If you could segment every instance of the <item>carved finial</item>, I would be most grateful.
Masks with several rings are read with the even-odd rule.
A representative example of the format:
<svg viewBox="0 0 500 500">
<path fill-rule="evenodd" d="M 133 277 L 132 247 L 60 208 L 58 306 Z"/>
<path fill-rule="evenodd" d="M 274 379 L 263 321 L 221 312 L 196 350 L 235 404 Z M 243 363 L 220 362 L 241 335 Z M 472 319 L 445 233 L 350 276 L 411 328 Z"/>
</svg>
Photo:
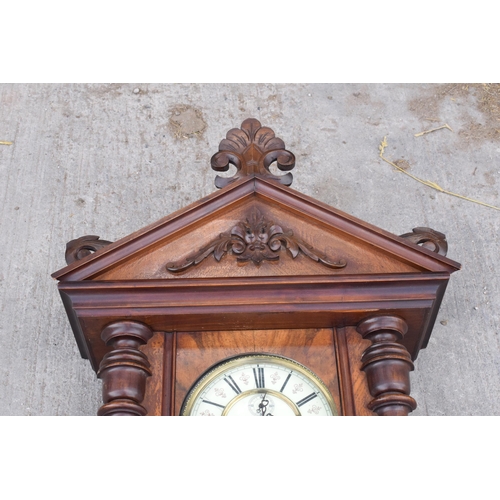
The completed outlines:
<svg viewBox="0 0 500 500">
<path fill-rule="evenodd" d="M 417 227 L 412 230 L 412 233 L 406 233 L 400 236 L 401 237 L 407 239 L 413 243 L 421 246 L 441 255 L 446 256 L 448 247 L 445 234 L 426 227 Z"/>
<path fill-rule="evenodd" d="M 227 134 L 225 139 L 221 141 L 218 152 L 211 159 L 211 166 L 216 171 L 223 172 L 229 170 L 229 163 L 237 167 L 237 172 L 233 177 L 227 178 L 216 176 L 215 183 L 216 187 L 221 188 L 242 177 L 257 174 L 276 180 L 285 185 L 291 185 L 293 178 L 291 173 L 280 176 L 275 176 L 269 171 L 269 167 L 275 160 L 279 169 L 283 171 L 288 171 L 293 169 L 295 165 L 295 156 L 289 151 L 285 150 L 285 145 L 283 141 L 275 136 L 273 130 L 267 127 L 261 127 L 261 123 L 256 119 L 248 118 L 241 125 L 241 129 L 231 129 Z"/>
<path fill-rule="evenodd" d="M 67 242 L 65 257 L 67 264 L 70 264 L 85 257 L 111 243 L 110 241 L 102 240 L 98 239 L 101 237 L 94 235 L 87 235 Z"/>
</svg>

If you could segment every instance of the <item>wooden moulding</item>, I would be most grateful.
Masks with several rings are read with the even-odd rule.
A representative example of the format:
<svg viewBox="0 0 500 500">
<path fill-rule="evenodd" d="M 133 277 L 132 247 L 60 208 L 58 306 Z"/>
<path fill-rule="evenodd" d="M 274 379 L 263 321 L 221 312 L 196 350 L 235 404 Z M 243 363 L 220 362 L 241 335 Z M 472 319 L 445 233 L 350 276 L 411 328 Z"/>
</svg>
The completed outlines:
<svg viewBox="0 0 500 500">
<path fill-rule="evenodd" d="M 130 282 L 63 282 L 59 287 L 84 356 L 90 359 L 95 371 L 107 350 L 101 340 L 101 331 L 109 323 L 126 319 L 146 323 L 155 331 L 189 331 L 340 327 L 357 324 L 364 319 L 377 313 L 405 315 L 411 327 L 403 341 L 414 359 L 431 330 L 450 275 L 443 273 L 383 276 L 353 276 L 275 277 L 244 279 L 153 280 Z"/>
</svg>

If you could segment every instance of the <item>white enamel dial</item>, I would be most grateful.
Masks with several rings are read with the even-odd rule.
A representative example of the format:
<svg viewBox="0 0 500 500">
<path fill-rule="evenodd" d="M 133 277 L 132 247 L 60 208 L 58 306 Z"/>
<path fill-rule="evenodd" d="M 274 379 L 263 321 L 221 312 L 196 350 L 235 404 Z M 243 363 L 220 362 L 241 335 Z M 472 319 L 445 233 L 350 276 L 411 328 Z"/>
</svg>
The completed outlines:
<svg viewBox="0 0 500 500">
<path fill-rule="evenodd" d="M 261 354 L 238 356 L 222 363 L 204 374 L 188 394 L 181 411 L 181 415 L 198 416 L 328 416 L 337 415 L 335 404 L 327 388 L 315 374 L 301 364 L 280 356 Z"/>
</svg>

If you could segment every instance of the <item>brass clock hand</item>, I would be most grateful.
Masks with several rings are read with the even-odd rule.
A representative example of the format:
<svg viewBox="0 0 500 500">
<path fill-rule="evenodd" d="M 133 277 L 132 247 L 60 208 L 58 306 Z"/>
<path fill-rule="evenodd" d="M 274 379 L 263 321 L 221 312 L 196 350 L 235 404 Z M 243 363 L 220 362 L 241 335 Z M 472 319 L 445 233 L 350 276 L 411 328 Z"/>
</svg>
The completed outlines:
<svg viewBox="0 0 500 500">
<path fill-rule="evenodd" d="M 268 414 L 266 415 L 267 407 L 269 404 L 269 400 L 265 399 L 267 394 L 267 393 L 268 392 L 264 393 L 263 397 L 260 403 L 257 411 L 262 414 L 259 416 L 273 416 L 272 414 Z"/>
</svg>

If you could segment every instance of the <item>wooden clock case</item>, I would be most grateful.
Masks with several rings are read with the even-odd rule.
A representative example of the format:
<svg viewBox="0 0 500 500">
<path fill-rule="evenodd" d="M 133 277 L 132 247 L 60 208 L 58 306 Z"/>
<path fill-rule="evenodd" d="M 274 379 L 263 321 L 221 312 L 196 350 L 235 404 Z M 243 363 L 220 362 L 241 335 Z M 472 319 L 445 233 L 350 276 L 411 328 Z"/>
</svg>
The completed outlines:
<svg viewBox="0 0 500 500">
<path fill-rule="evenodd" d="M 230 163 L 238 168 L 234 178 L 215 177 L 219 191 L 112 244 L 90 235 L 68 242 L 66 256 L 69 265 L 53 274 L 81 353 L 103 381 L 103 403 L 98 415 L 178 415 L 188 391 L 209 368 L 230 357 L 248 353 L 279 354 L 305 365 L 323 381 L 331 393 L 340 415 L 406 415 L 417 406 L 410 394 L 409 374 L 420 349 L 427 345 L 450 274 L 461 266 L 445 256 L 447 247 L 444 235 L 425 227 L 401 236 L 393 235 L 289 188 L 293 175 L 274 176 L 268 168 L 274 161 L 283 172 L 294 168 L 295 158 L 273 131 L 250 118 L 237 129 L 230 130 L 210 162 L 215 171 L 227 171 Z"/>
</svg>

